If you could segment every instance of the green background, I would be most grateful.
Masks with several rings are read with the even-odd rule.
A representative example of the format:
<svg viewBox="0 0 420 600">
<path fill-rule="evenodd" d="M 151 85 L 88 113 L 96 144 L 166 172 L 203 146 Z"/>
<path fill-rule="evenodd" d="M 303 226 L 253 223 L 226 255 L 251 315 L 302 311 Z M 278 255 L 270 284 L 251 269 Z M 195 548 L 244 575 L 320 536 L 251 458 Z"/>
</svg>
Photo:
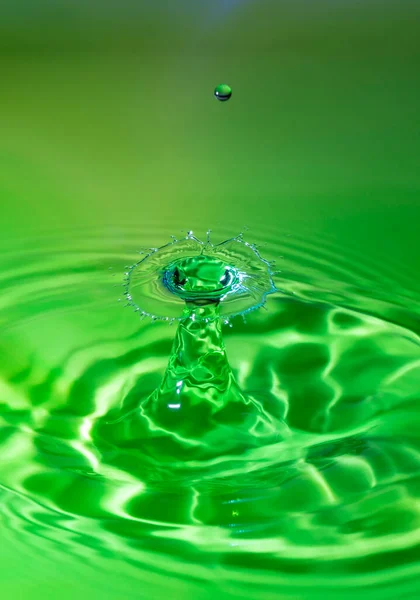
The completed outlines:
<svg viewBox="0 0 420 600">
<path fill-rule="evenodd" d="M 158 246 L 166 241 L 160 230 L 176 233 L 187 228 L 202 234 L 209 227 L 238 233 L 245 225 L 259 232 L 289 231 L 322 246 L 324 239 L 346 254 L 392 269 L 397 283 L 415 300 L 419 290 L 420 154 L 419 112 L 420 6 L 417 2 L 268 2 L 116 1 L 35 2 L 20 0 L 0 8 L 0 214 L 3 249 L 36 250 L 52 232 L 55 236 L 55 251 L 66 250 L 73 233 L 94 229 L 96 237 L 117 235 L 134 225 Z M 0 548 L 2 597 L 7 598 L 120 599 L 133 590 L 130 567 L 114 557 L 83 567 L 58 554 L 52 559 L 28 543 L 25 554 L 5 532 Z M 232 87 L 233 95 L 229 102 L 216 102 L 213 88 L 224 81 Z M 179 583 L 174 598 L 200 597 L 200 590 Z M 58 340 L 46 330 L 44 353 L 60 353 Z M 149 598 L 160 597 L 160 587 L 148 590 Z M 98 579 L 98 568 L 114 576 Z M 71 341 L 71 325 L 62 337 Z M 398 593 L 403 598 L 405 584 L 399 584 Z"/>
<path fill-rule="evenodd" d="M 233 2 L 112 2 L 34 3 L 21 1 L 2 9 L 0 40 L 1 220 L 8 235 L 83 226 L 107 227 L 118 223 L 161 223 L 190 228 L 227 223 L 230 227 L 270 223 L 295 231 L 303 228 L 335 236 L 336 241 L 356 245 L 364 252 L 418 267 L 417 236 L 420 140 L 418 125 L 420 87 L 418 74 L 419 46 L 419 5 L 414 2 Z M 217 103 L 212 90 L 221 81 L 231 84 L 233 96 L 228 103 Z"/>
</svg>

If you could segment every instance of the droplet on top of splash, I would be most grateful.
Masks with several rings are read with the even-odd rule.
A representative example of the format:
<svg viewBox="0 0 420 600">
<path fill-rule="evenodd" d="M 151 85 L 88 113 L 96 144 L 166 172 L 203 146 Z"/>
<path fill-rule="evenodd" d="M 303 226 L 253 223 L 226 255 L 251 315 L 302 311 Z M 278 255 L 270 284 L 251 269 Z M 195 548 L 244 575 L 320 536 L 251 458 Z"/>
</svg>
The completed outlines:
<svg viewBox="0 0 420 600">
<path fill-rule="evenodd" d="M 129 270 L 123 284 L 124 294 L 134 308 L 139 307 L 150 319 L 154 316 L 162 320 L 182 321 L 185 316 L 184 309 L 196 304 L 202 306 L 211 303 L 219 304 L 221 319 L 229 319 L 259 308 L 268 295 L 277 291 L 272 276 L 270 263 L 261 256 L 254 245 L 245 241 L 242 236 L 233 237 L 216 244 L 211 242 L 209 229 L 205 241 L 195 237 L 192 230 L 188 230 L 184 238 L 179 240 L 173 240 L 141 258 Z M 208 315 L 196 311 L 195 320 L 204 320 Z"/>
</svg>

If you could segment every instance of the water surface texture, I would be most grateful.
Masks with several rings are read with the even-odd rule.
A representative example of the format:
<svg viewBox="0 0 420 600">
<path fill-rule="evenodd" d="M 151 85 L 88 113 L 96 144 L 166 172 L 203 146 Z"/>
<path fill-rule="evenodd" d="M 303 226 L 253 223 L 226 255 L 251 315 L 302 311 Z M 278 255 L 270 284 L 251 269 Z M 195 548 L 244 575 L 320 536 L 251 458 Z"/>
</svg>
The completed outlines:
<svg viewBox="0 0 420 600">
<path fill-rule="evenodd" d="M 192 593 L 202 599 L 218 593 L 227 598 L 264 598 L 348 597 L 367 586 L 374 597 L 388 597 L 382 588 L 410 590 L 417 580 L 419 529 L 419 417 L 420 362 L 418 308 L 406 288 L 390 296 L 391 271 L 378 265 L 359 267 L 357 257 L 347 258 L 324 241 L 321 249 L 289 234 L 253 234 L 253 242 L 265 241 L 264 255 L 278 262 L 283 291 L 269 296 L 266 308 L 248 315 L 246 324 L 238 318 L 223 333 L 232 369 L 242 393 L 251 395 L 275 425 L 276 439 L 252 431 L 253 445 L 242 443 L 243 427 L 235 441 L 234 412 L 207 440 L 205 449 L 199 444 L 202 419 L 174 440 L 170 429 L 156 438 L 154 417 L 148 419 L 149 429 L 133 436 L 112 423 L 131 406 L 138 406 L 161 384 L 177 329 L 163 322 L 141 321 L 133 310 L 118 303 L 126 260 L 135 258 L 137 242 L 165 241 L 165 232 L 155 227 L 152 233 L 127 228 L 124 238 L 97 236 L 93 230 L 44 237 L 33 250 L 10 246 L 3 255 L 1 316 L 2 321 L 1 498 L 7 539 L 14 548 L 43 553 L 51 565 L 64 561 L 86 570 L 86 562 L 96 570 L 104 559 L 124 564 L 126 597 L 138 597 L 137 586 L 148 589 L 141 598 L 168 592 L 175 598 Z"/>
</svg>

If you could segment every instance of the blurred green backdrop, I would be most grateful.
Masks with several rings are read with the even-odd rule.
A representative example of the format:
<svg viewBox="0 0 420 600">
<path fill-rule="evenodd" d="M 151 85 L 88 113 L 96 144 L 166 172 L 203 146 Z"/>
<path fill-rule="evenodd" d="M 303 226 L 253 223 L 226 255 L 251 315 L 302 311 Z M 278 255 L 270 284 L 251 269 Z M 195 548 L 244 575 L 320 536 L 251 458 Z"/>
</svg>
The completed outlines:
<svg viewBox="0 0 420 600">
<path fill-rule="evenodd" d="M 20 236 L 61 227 L 100 226 L 140 221 L 217 227 L 219 221 L 235 226 L 271 223 L 295 231 L 304 226 L 376 254 L 420 266 L 416 251 L 420 188 L 418 108 L 420 104 L 419 63 L 420 4 L 413 2 L 321 2 L 179 1 L 45 1 L 20 0 L 0 9 L 0 63 L 2 87 L 0 98 L 0 211 L 5 234 Z M 234 88 L 230 102 L 218 103 L 213 96 L 214 85 L 225 81 Z"/>
</svg>

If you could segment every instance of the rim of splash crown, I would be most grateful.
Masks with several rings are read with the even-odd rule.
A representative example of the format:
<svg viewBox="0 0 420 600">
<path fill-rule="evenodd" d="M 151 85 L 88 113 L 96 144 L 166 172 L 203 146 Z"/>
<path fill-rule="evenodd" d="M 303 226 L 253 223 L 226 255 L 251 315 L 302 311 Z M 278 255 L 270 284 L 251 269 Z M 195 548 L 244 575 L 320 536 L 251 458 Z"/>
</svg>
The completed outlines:
<svg viewBox="0 0 420 600">
<path fill-rule="evenodd" d="M 256 244 L 250 243 L 243 238 L 244 233 L 242 232 L 217 244 L 213 244 L 210 238 L 211 230 L 207 230 L 205 241 L 198 239 L 191 230 L 179 239 L 172 235 L 171 240 L 162 246 L 139 250 L 142 258 L 126 268 L 123 279 L 123 294 L 126 300 L 124 307 L 132 307 L 135 313 L 139 314 L 140 320 L 149 319 L 153 322 L 166 322 L 171 325 L 184 321 L 189 318 L 198 321 L 209 322 L 208 318 L 199 316 L 195 313 L 190 315 L 170 316 L 160 315 L 142 308 L 133 298 L 130 289 L 133 275 L 140 265 L 163 250 L 167 250 L 185 240 L 192 240 L 201 247 L 201 255 L 208 249 L 216 249 L 236 241 L 251 250 L 258 261 L 265 265 L 268 284 L 266 289 L 262 292 L 259 300 L 245 309 L 217 316 L 225 325 L 232 327 L 231 320 L 241 316 L 246 323 L 246 315 L 261 308 L 265 308 L 267 297 L 271 294 L 282 291 L 274 284 L 274 276 L 281 271 L 273 269 L 275 261 L 270 261 L 262 257 Z M 243 291 L 249 291 L 248 286 L 243 286 Z M 223 303 L 224 297 L 219 301 Z"/>
</svg>

